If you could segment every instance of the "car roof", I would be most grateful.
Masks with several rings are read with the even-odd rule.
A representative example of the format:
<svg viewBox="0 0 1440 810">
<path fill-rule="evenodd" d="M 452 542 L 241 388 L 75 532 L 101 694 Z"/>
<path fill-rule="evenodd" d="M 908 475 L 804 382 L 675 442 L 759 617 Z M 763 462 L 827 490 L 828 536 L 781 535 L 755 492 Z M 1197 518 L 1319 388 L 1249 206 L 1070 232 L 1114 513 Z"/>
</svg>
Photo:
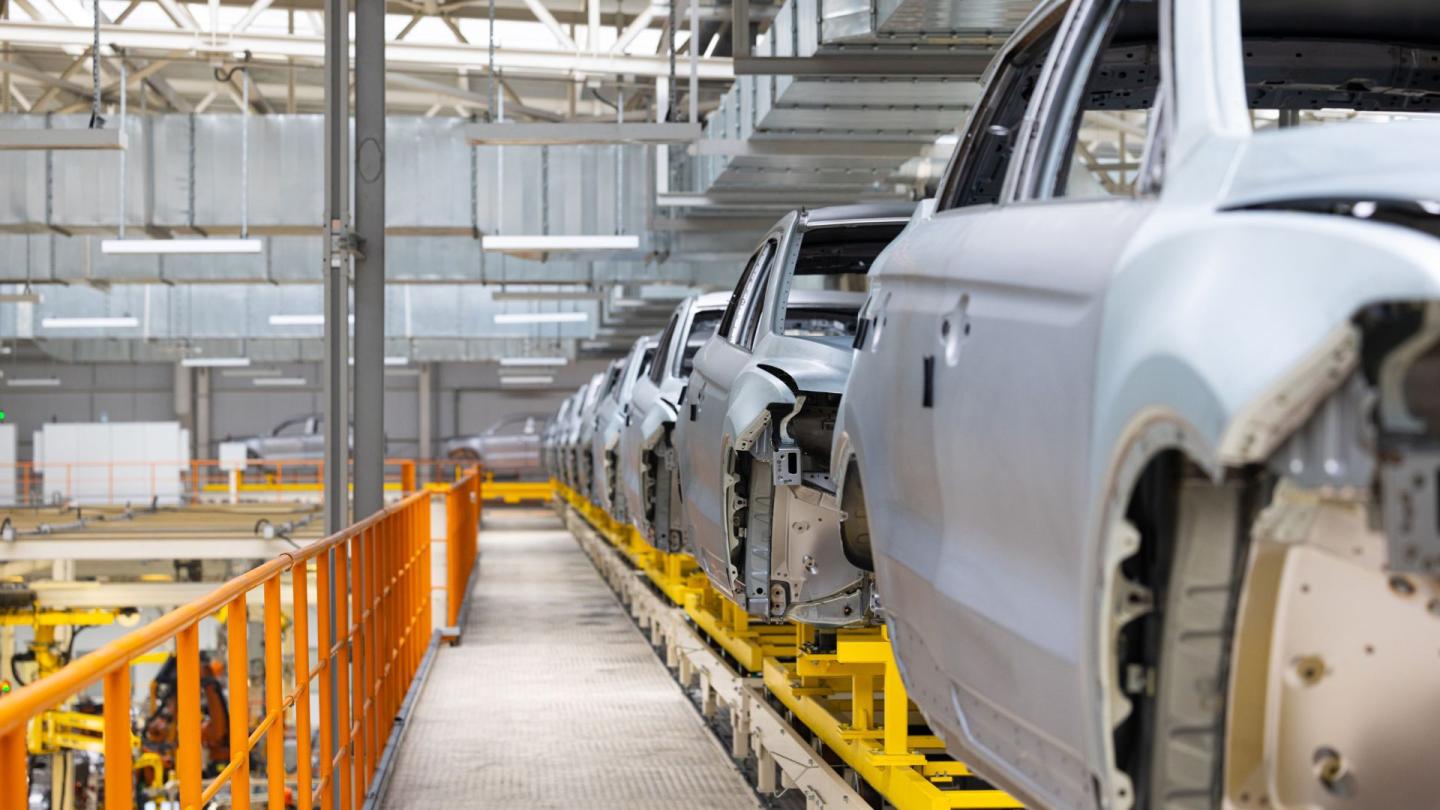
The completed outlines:
<svg viewBox="0 0 1440 810">
<path fill-rule="evenodd" d="M 804 213 L 806 227 L 812 227 L 858 220 L 907 220 L 913 212 L 916 204 L 912 202 L 888 202 L 884 203 L 868 203 L 826 207 L 809 210 Z"/>
<path fill-rule="evenodd" d="M 697 297 L 694 305 L 696 309 L 713 309 L 718 308 L 722 309 L 727 306 L 731 297 L 732 293 L 728 291 L 720 291 L 716 292 L 706 293 Z"/>
</svg>

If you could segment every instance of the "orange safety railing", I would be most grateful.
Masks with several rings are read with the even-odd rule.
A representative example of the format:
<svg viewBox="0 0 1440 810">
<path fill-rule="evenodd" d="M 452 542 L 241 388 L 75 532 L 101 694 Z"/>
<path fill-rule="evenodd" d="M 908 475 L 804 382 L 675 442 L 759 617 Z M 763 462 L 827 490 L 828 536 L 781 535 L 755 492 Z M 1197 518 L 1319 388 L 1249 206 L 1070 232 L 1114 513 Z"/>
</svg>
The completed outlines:
<svg viewBox="0 0 1440 810">
<path fill-rule="evenodd" d="M 481 485 L 481 471 L 476 467 L 449 488 L 446 494 L 447 529 L 447 581 L 446 585 L 447 605 L 447 626 L 458 627 L 463 601 L 478 553 L 478 535 L 481 507 L 480 489 Z"/>
<path fill-rule="evenodd" d="M 183 461 L 27 462 L 0 465 L 0 503 L 19 506 L 41 506 L 48 502 L 47 495 L 65 501 L 112 504 L 149 501 L 158 497 L 168 503 L 197 501 L 203 494 L 222 494 L 229 490 L 229 472 L 212 459 Z M 317 459 L 251 459 L 240 474 L 238 491 L 249 494 L 259 491 L 322 492 L 324 461 Z M 384 485 L 387 490 L 408 493 L 417 491 L 420 463 L 411 459 L 387 459 L 384 463 Z"/>
<path fill-rule="evenodd" d="M 78 659 L 58 671 L 0 699 L 0 810 L 28 809 L 26 730 L 31 721 L 103 680 L 105 810 L 133 810 L 130 665 L 137 656 L 173 640 L 177 669 L 177 744 L 174 767 L 181 809 L 200 810 L 227 785 L 232 808 L 249 810 L 252 755 L 262 748 L 269 808 L 284 808 L 287 782 L 294 785 L 297 810 L 337 806 L 328 797 L 338 788 L 340 808 L 360 807 L 406 693 L 428 648 L 431 632 L 430 559 L 430 492 L 416 493 L 334 535 L 277 558 L 223 584 L 213 592 Z M 229 763 L 207 763 L 219 773 L 206 781 L 202 737 L 200 627 L 223 608 L 228 651 Z M 263 588 L 264 715 L 250 721 L 247 593 Z M 293 594 L 291 645 L 283 645 L 282 589 L 287 578 Z M 294 723 L 298 767 L 287 775 L 284 752 L 284 727 Z M 316 605 L 317 657 L 311 665 L 309 605 Z M 311 720 L 318 720 L 318 782 L 312 766 Z M 318 678 L 319 715 L 311 717 L 311 695 Z M 286 691 L 284 664 L 288 656 L 294 677 Z M 313 600 L 309 573 L 315 576 Z"/>
</svg>

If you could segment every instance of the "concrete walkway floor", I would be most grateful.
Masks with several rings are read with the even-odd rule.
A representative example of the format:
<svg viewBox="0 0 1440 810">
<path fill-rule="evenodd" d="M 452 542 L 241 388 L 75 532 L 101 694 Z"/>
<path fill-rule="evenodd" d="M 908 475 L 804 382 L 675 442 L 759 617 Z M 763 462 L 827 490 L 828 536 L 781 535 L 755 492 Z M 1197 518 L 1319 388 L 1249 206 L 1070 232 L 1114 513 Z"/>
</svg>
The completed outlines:
<svg viewBox="0 0 1440 810">
<path fill-rule="evenodd" d="M 468 610 L 464 640 L 458 648 L 441 647 L 404 739 L 385 802 L 387 808 L 624 808 L 628 810 L 690 808 L 721 810 L 758 807 L 753 793 L 567 531 L 551 512 L 490 509 L 481 536 L 480 571 Z"/>
</svg>

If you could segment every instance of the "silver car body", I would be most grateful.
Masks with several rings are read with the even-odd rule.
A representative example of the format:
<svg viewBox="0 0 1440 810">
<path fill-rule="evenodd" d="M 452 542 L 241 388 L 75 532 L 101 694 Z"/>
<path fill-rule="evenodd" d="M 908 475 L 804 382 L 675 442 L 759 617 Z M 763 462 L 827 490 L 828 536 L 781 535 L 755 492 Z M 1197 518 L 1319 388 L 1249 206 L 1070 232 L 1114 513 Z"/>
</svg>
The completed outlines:
<svg viewBox="0 0 1440 810">
<path fill-rule="evenodd" d="M 940 209 L 929 200 L 874 268 L 864 336 L 844 398 L 830 468 L 863 477 L 879 596 L 912 697 L 954 754 L 1036 807 L 1127 807 L 1134 801 L 1110 744 L 1117 713 L 1129 710 L 1113 670 L 1119 561 L 1127 557 L 1123 510 L 1141 469 L 1159 453 L 1178 450 L 1216 481 L 1287 454 L 1287 486 L 1318 483 L 1367 493 L 1374 460 L 1350 466 L 1327 454 L 1323 472 L 1288 445 L 1329 424 L 1332 434 L 1311 447 L 1349 447 L 1335 434 L 1357 362 L 1357 312 L 1384 302 L 1427 302 L 1433 329 L 1439 300 L 1440 122 L 1306 126 L 1279 132 L 1253 133 L 1247 104 L 1237 3 L 1163 1 L 1161 63 L 1183 68 L 1163 78 L 1160 121 L 1147 154 L 1152 190 L 1137 196 L 1081 200 L 1043 198 L 1034 190 L 1054 144 L 1045 123 L 1064 100 L 1061 69 L 1089 39 L 1097 2 L 1074 2 L 1029 101 L 998 203 Z M 1370 791 L 1360 804 L 1382 807 L 1403 782 L 1413 805 L 1434 800 L 1434 772 L 1379 741 L 1394 732 L 1420 750 L 1434 750 L 1434 733 L 1423 746 L 1383 687 L 1344 697 L 1398 722 L 1368 721 L 1370 746 L 1346 745 L 1356 733 L 1325 705 L 1304 713 L 1326 745 L 1338 745 Z M 1271 779 L 1270 806 L 1345 806 L 1313 778 L 1318 748 L 1298 742 L 1257 767 Z M 1420 201 L 1431 231 L 1366 220 L 1360 208 L 1315 213 L 1306 207 L 1313 201 Z M 1279 785 L 1292 767 L 1307 780 L 1305 801 L 1283 800 Z M 715 533 L 716 504 L 686 490 L 703 531 Z M 964 145 L 1000 131 L 987 132 L 983 100 L 950 173 L 962 169 Z M 1066 5 L 1047 2 L 1012 42 L 1020 41 Z M 1434 729 L 1435 689 L 1423 701 L 1405 700 Z"/>
<path fill-rule="evenodd" d="M 543 433 L 549 427 L 545 416 L 534 414 L 520 414 L 509 416 L 493 424 L 477 435 L 454 437 L 441 445 L 441 457 L 462 461 L 479 461 L 486 473 L 499 476 L 516 477 L 534 476 L 542 472 L 541 445 Z"/>
<path fill-rule="evenodd" d="M 670 338 L 657 348 L 657 355 L 649 374 L 638 377 L 630 401 L 630 417 L 620 437 L 621 472 L 629 520 L 652 545 L 668 552 L 682 551 L 683 526 L 672 506 L 677 500 L 678 480 L 672 434 L 677 419 L 679 396 L 689 376 L 694 356 L 708 339 L 730 299 L 729 292 L 716 292 L 688 298 L 677 307 L 664 334 Z"/>
<path fill-rule="evenodd" d="M 595 503 L 596 497 L 593 443 L 597 427 L 599 407 L 611 390 L 618 386 L 623 370 L 624 357 L 612 361 L 603 373 L 596 375 L 586 393 L 585 401 L 580 411 L 573 446 L 576 487 L 588 500 Z"/>
<path fill-rule="evenodd" d="M 567 486 L 577 492 L 588 496 L 587 485 L 583 476 L 585 467 L 580 450 L 583 423 L 595 396 L 605 376 L 605 371 L 592 376 L 591 380 L 580 387 L 576 395 L 565 431 L 561 438 L 562 460 L 565 469 Z M 584 455 L 588 459 L 588 451 Z"/>
<path fill-rule="evenodd" d="M 564 482 L 565 478 L 559 450 L 560 435 L 567 425 L 570 411 L 576 395 L 572 395 L 563 400 L 554 417 L 547 423 L 542 436 L 542 461 L 547 475 L 552 479 Z"/>
<path fill-rule="evenodd" d="M 868 251 L 864 269 L 904 222 L 912 207 L 891 205 L 836 208 L 787 214 L 766 236 L 745 270 L 718 330 L 697 353 L 675 433 L 687 545 L 718 591 L 755 616 L 770 620 L 793 619 L 830 626 L 864 623 L 870 615 L 869 575 L 849 561 L 839 539 L 840 516 L 827 470 L 834 409 L 850 372 L 853 319 L 865 297 L 862 292 L 800 289 L 795 278 L 798 263 L 808 264 L 853 233 Z M 836 331 L 805 335 L 810 312 L 818 319 L 849 318 L 849 325 Z"/>
<path fill-rule="evenodd" d="M 618 452 L 621 432 L 630 417 L 630 402 L 637 377 L 648 371 L 654 356 L 658 335 L 637 338 L 630 352 L 622 361 L 619 381 L 598 404 L 596 411 L 596 426 L 591 445 L 594 480 L 595 502 L 619 521 L 626 522 L 627 504 L 618 482 L 619 468 Z"/>
</svg>

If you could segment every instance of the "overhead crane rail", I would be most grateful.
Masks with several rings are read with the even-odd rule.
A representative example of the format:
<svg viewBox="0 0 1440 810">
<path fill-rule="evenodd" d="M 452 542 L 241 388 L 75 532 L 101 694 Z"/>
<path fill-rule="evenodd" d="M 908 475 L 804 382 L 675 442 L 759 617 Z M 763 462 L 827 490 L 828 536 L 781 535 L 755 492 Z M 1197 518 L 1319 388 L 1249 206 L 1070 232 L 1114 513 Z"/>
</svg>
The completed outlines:
<svg viewBox="0 0 1440 810">
<path fill-rule="evenodd" d="M 85 743 L 103 753 L 105 810 L 132 810 L 136 806 L 134 737 L 131 716 L 131 665 L 172 641 L 178 674 L 177 737 L 172 776 L 181 810 L 200 810 L 225 789 L 232 807 L 244 810 L 251 804 L 251 758 L 262 764 L 268 807 L 334 807 L 361 808 L 395 728 L 396 717 L 431 644 L 431 489 L 419 491 L 335 534 L 279 556 L 218 587 L 214 591 L 0 699 L 0 810 L 29 810 L 27 734 L 55 718 L 85 690 L 103 681 L 103 714 L 85 725 Z M 210 617 L 224 623 L 227 642 L 229 762 L 205 762 L 202 735 L 200 627 Z M 447 510 L 446 540 L 450 582 L 467 583 L 477 555 L 480 474 L 478 467 L 444 490 Z M 264 714 L 252 723 L 249 714 L 249 653 L 247 596 L 258 590 L 263 592 Z M 293 768 L 286 769 L 285 726 L 293 724 L 296 749 Z M 317 655 L 311 657 L 309 605 L 316 606 Z M 292 588 L 290 624 L 282 614 L 282 588 Z M 318 716 L 312 717 L 311 698 L 318 691 Z M 312 750 L 312 729 L 318 729 L 318 750 Z M 311 764 L 318 752 L 318 776 Z"/>
<path fill-rule="evenodd" d="M 826 798 L 844 800 L 846 784 L 826 776 L 825 759 L 810 743 L 783 733 L 792 728 L 771 711 L 765 694 L 785 707 L 799 724 L 844 762 L 869 788 L 899 810 L 961 810 L 1022 807 L 1016 799 L 978 779 L 964 764 L 949 758 L 939 737 L 912 730 L 913 710 L 885 628 L 834 631 L 833 636 L 803 623 L 753 624 L 745 612 L 715 591 L 690 555 L 662 552 L 649 545 L 633 527 L 617 520 L 573 490 L 557 482 L 556 493 L 571 516 L 571 529 L 637 619 L 665 642 L 667 664 L 678 671 L 682 685 L 689 685 L 699 672 L 703 688 L 702 707 L 709 714 L 718 699 L 729 707 L 735 732 L 733 756 L 744 758 L 754 736 L 761 765 L 759 791 L 772 790 L 777 765 L 791 784 L 802 788 L 813 806 L 824 806 Z M 738 673 L 714 656 L 710 643 L 734 660 Z M 606 548 L 592 541 L 591 533 L 603 538 Z M 626 568 L 613 563 L 617 554 Z M 686 645 L 686 637 L 701 641 Z"/>
</svg>

